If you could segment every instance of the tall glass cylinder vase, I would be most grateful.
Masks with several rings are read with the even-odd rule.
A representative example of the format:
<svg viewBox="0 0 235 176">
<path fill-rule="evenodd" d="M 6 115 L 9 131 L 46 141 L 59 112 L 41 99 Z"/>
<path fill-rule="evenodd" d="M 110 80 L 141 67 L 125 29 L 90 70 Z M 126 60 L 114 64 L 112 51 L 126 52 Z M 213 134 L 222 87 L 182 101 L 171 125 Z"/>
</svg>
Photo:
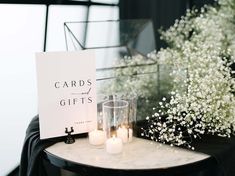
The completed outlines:
<svg viewBox="0 0 235 176">
<path fill-rule="evenodd" d="M 107 101 L 103 105 L 103 116 L 105 123 L 105 129 L 107 137 L 107 138 L 114 137 L 112 136 L 122 139 L 123 144 L 124 143 L 130 142 L 132 141 L 133 133 L 133 127 L 130 122 L 130 113 L 135 113 L 130 111 L 129 102 L 125 100 L 119 99 L 115 99 Z"/>
</svg>

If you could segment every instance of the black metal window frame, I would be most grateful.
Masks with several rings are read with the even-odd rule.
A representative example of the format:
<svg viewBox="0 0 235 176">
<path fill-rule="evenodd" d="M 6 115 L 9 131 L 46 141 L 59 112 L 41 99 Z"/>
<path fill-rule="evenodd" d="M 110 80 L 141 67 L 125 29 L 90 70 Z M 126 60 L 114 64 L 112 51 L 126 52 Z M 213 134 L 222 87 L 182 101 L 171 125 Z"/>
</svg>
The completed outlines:
<svg viewBox="0 0 235 176">
<path fill-rule="evenodd" d="M 77 5 L 86 6 L 88 7 L 86 16 L 86 20 L 88 20 L 90 6 L 111 6 L 109 7 L 115 6 L 119 6 L 119 3 L 108 3 L 94 2 L 90 0 L 85 1 L 73 0 L 36 0 L 32 1 L 28 0 L 0 0 L 0 5 L 3 4 L 14 4 L 31 5 L 45 5 L 46 7 L 45 24 L 44 35 L 44 39 L 43 50 L 45 53 L 47 46 L 47 35 L 48 23 L 49 9 L 50 5 Z"/>
</svg>

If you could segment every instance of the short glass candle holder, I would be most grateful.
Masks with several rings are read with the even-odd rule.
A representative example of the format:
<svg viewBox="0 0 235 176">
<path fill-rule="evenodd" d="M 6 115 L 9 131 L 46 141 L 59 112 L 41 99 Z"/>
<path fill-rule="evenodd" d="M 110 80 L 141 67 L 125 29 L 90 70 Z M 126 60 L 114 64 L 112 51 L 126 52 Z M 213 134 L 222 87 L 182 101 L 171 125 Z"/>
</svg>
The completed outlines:
<svg viewBox="0 0 235 176">
<path fill-rule="evenodd" d="M 97 125 L 96 129 L 90 132 L 89 131 L 88 137 L 89 135 L 89 143 L 93 145 L 103 145 L 105 143 L 106 137 L 105 130 L 103 128 L 103 117 L 102 112 L 103 114 L 103 110 L 102 106 L 104 102 L 108 100 L 108 97 L 106 95 L 102 94 L 98 94 L 97 97 Z"/>
<path fill-rule="evenodd" d="M 97 94 L 97 129 L 100 130 L 104 130 L 103 127 L 104 129 L 103 120 L 103 103 L 109 100 L 109 97 L 107 95 L 103 94 Z"/>
</svg>

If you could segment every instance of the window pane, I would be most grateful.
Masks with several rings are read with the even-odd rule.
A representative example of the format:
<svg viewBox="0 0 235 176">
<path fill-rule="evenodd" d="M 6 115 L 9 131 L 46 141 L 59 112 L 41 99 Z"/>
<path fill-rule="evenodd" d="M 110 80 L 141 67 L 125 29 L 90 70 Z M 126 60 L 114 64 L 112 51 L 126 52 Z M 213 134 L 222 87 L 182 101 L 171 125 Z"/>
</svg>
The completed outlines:
<svg viewBox="0 0 235 176">
<path fill-rule="evenodd" d="M 66 50 L 65 38 L 64 33 L 64 22 L 79 21 L 86 21 L 87 19 L 87 7 L 85 6 L 70 6 L 54 5 L 49 7 L 49 21 L 47 39 L 47 51 L 58 51 L 62 50 L 62 51 Z"/>
<path fill-rule="evenodd" d="M 0 175 L 5 175 L 19 164 L 21 152 L 27 126 L 32 117 L 37 114 L 36 72 L 34 54 L 37 51 L 42 51 L 43 47 L 44 28 L 45 20 L 45 6 L 39 5 L 0 5 L 0 19 L 1 23 L 0 34 L 0 79 L 1 85 L 0 98 L 1 96 L 0 105 L 0 119 L 1 123 L 0 130 L 0 137 L 1 141 L 0 152 Z"/>
<path fill-rule="evenodd" d="M 106 20 L 115 20 L 119 19 L 119 8 L 116 6 L 96 6 L 94 5 L 90 7 L 89 12 L 89 21 Z"/>
<path fill-rule="evenodd" d="M 119 0 L 90 0 L 93 2 L 105 3 L 114 4 L 118 4 L 119 2 Z"/>
<path fill-rule="evenodd" d="M 96 24 L 98 25 L 99 23 L 95 23 L 94 25 L 88 25 L 87 30 L 86 42 L 86 46 L 107 46 L 112 46 L 119 43 L 119 26 L 117 25 L 111 25 L 110 23 L 104 24 L 106 23 L 102 23 L 103 27 L 95 27 Z M 119 8 L 116 6 L 96 6 L 94 5 L 90 7 L 89 14 L 89 20 L 92 21 L 112 20 L 116 20 L 119 19 Z M 114 60 L 109 58 L 117 58 L 117 51 L 114 49 L 100 49 L 96 50 L 96 62 L 97 68 L 102 68 L 110 65 L 113 61 Z M 108 36 L 112 35 L 112 37 Z"/>
<path fill-rule="evenodd" d="M 73 1 L 77 2 L 82 1 L 89 1 L 87 0 L 70 0 Z"/>
</svg>

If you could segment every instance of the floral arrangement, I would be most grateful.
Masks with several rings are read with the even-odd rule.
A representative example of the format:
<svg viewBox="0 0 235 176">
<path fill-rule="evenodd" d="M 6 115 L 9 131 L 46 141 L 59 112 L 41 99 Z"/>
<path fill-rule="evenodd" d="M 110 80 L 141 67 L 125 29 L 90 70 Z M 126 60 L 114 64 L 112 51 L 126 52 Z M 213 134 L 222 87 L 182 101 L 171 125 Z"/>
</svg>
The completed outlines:
<svg viewBox="0 0 235 176">
<path fill-rule="evenodd" d="M 162 63 L 171 65 L 175 68 L 170 75 L 175 75 L 174 84 L 169 101 L 165 97 L 154 107 L 152 116 L 147 116 L 149 127 L 143 130 L 142 135 L 149 137 L 153 140 L 178 146 L 187 146 L 188 148 L 195 149 L 190 145 L 190 141 L 201 136 L 203 134 L 213 134 L 226 137 L 230 137 L 235 131 L 235 99 L 234 95 L 235 89 L 235 80 L 232 76 L 234 72 L 230 67 L 234 64 L 235 54 L 235 0 L 220 0 L 216 6 L 206 6 L 199 10 L 187 11 L 187 15 L 176 21 L 175 24 L 165 32 L 162 32 L 162 37 L 169 45 L 167 49 L 162 49 L 155 55 L 155 59 Z M 181 71 L 187 75 L 186 79 L 180 76 Z M 182 92 L 182 88 L 187 90 Z"/>
<path fill-rule="evenodd" d="M 149 61 L 140 56 L 129 58 L 125 58 L 119 63 L 121 66 L 132 65 L 140 65 L 145 62 L 146 67 L 130 67 L 115 70 L 115 76 L 118 79 L 110 83 L 104 91 L 114 92 L 121 91 L 132 92 L 136 92 L 140 98 L 144 99 L 145 103 L 145 112 L 148 107 L 149 115 L 142 113 L 141 116 L 145 116 L 149 126 L 142 128 L 142 135 L 156 141 L 169 144 L 172 146 L 185 146 L 192 149 L 191 142 L 194 138 L 199 138 L 204 134 L 211 134 L 225 137 L 229 137 L 235 133 L 235 86 L 234 71 L 231 69 L 235 61 L 235 0 L 220 0 L 213 6 L 205 6 L 199 10 L 197 9 L 187 11 L 186 15 L 175 21 L 175 24 L 166 31 L 161 31 L 162 39 L 166 41 L 169 47 L 162 49 L 158 52 L 154 51 L 148 55 Z M 139 79 L 141 75 L 145 77 Z"/>
</svg>

